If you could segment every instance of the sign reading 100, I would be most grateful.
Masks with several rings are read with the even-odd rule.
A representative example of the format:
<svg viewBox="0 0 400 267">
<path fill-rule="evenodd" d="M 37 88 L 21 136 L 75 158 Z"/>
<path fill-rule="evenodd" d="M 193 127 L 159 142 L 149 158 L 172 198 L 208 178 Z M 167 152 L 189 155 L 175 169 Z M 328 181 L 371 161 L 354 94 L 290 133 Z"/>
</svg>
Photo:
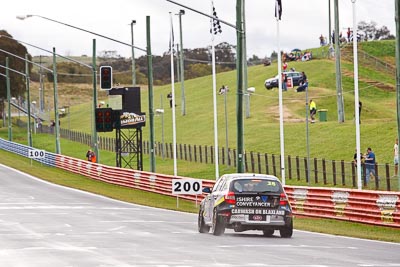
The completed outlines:
<svg viewBox="0 0 400 267">
<path fill-rule="evenodd" d="M 32 159 L 37 158 L 44 158 L 46 153 L 45 154 L 45 150 L 31 149 L 29 149 L 28 152 L 28 157 Z"/>
</svg>

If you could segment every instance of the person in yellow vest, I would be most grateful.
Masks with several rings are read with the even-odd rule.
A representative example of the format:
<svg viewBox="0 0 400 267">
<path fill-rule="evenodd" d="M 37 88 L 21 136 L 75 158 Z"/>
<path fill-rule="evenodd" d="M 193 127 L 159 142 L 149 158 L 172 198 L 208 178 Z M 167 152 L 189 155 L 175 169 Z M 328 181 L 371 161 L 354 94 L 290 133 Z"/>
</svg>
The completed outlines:
<svg viewBox="0 0 400 267">
<path fill-rule="evenodd" d="M 315 121 L 315 117 L 317 109 L 316 108 L 316 104 L 311 98 L 310 102 L 310 106 L 309 104 L 310 111 L 311 123 L 314 123 Z"/>
</svg>

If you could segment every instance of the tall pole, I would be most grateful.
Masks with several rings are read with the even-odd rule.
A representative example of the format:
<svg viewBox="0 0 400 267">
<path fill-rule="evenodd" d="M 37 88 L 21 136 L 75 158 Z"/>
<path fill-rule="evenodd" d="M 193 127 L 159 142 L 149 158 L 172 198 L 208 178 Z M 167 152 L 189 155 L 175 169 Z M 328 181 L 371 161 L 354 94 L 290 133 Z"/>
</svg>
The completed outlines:
<svg viewBox="0 0 400 267">
<path fill-rule="evenodd" d="M 184 58 L 183 43 L 182 24 L 182 15 L 186 14 L 185 13 L 184 10 L 180 10 L 179 15 L 180 35 L 180 46 L 179 53 L 180 65 L 179 63 L 180 70 L 180 74 L 181 94 L 181 110 L 182 116 L 185 116 L 186 114 L 185 97 L 184 78 L 184 63 L 183 56 Z"/>
<path fill-rule="evenodd" d="M 132 47 L 131 45 L 132 57 L 132 85 L 135 86 L 136 84 L 136 71 L 135 60 L 134 43 L 134 34 L 133 27 L 136 23 L 136 20 L 132 20 L 131 25 L 131 41 Z"/>
<path fill-rule="evenodd" d="M 306 93 L 306 106 L 305 104 L 306 110 L 306 141 L 307 159 L 307 175 L 306 180 L 309 186 L 310 184 L 310 156 L 309 137 L 309 118 L 308 120 L 309 109 L 308 92 L 308 88 L 307 86 L 305 91 Z"/>
<path fill-rule="evenodd" d="M 177 72 L 177 80 L 181 81 L 179 80 L 181 80 L 180 75 L 180 51 L 179 44 L 176 44 L 176 52 L 177 50 L 176 59 L 176 64 L 177 68 L 176 66 Z"/>
<path fill-rule="evenodd" d="M 211 44 L 212 53 L 212 80 L 213 88 L 212 86 L 213 106 L 213 113 L 214 139 L 214 143 L 215 173 L 215 179 L 217 180 L 219 177 L 219 161 L 218 134 L 218 122 L 217 109 L 217 105 L 216 90 L 217 92 L 216 83 L 216 68 L 215 63 L 216 65 L 215 54 L 214 39 L 214 35 L 212 32 L 211 37 L 212 46 Z"/>
<path fill-rule="evenodd" d="M 172 14 L 170 13 L 170 44 L 170 64 L 171 76 L 171 80 L 172 108 L 172 117 L 173 139 L 173 166 L 174 176 L 177 176 L 177 154 L 176 147 L 177 149 L 176 140 L 176 115 L 175 94 L 175 82 L 174 77 L 175 79 L 174 68 L 174 54 L 173 52 L 174 46 L 173 42 L 174 38 L 173 33 L 173 29 Z"/>
<path fill-rule="evenodd" d="M 243 73 L 244 71 L 243 80 L 243 87 L 245 91 L 245 117 L 248 118 L 250 117 L 250 92 L 247 91 L 248 87 L 247 66 L 247 51 L 246 40 L 246 36 L 244 36 L 243 39 L 243 50 L 242 48 L 243 56 Z M 245 9 L 245 6 L 243 3 L 243 31 L 246 31 Z"/>
<path fill-rule="evenodd" d="M 146 24 L 147 46 L 147 51 L 148 73 L 148 88 L 149 115 L 150 133 L 149 137 L 150 147 L 150 170 L 151 172 L 155 172 L 155 161 L 154 138 L 154 121 L 153 98 L 153 83 L 152 60 L 151 48 L 150 27 L 150 16 L 146 16 Z"/>
<path fill-rule="evenodd" d="M 6 58 L 6 81 L 7 93 L 8 111 L 8 140 L 11 141 L 12 141 L 12 130 L 11 113 L 11 96 L 10 87 L 9 68 L 9 60 L 7 56 Z"/>
<path fill-rule="evenodd" d="M 57 79 L 57 71 L 56 54 L 56 50 L 53 46 L 53 78 L 54 92 L 53 90 L 54 96 L 54 108 L 55 122 L 55 126 L 56 146 L 56 154 L 60 154 L 61 153 L 60 142 L 60 125 L 59 121 L 58 104 L 58 98 Z"/>
<path fill-rule="evenodd" d="M 400 0 L 395 0 L 395 11 L 396 33 L 396 66 L 397 64 L 396 73 L 396 85 L 397 105 L 397 137 L 399 137 L 400 135 L 400 20 L 399 16 L 400 8 Z M 398 180 L 398 189 L 400 192 L 400 175 L 399 173 Z"/>
<path fill-rule="evenodd" d="M 278 80 L 279 100 L 279 104 L 280 126 L 280 146 L 281 154 L 280 158 L 281 164 L 281 174 L 282 184 L 285 185 L 285 166 L 284 145 L 284 137 L 283 116 L 283 102 L 282 81 L 282 69 L 281 65 L 282 63 L 280 47 L 280 36 L 279 19 L 280 21 L 278 6 L 277 4 L 275 12 L 277 15 L 276 14 L 277 36 L 278 58 Z"/>
<path fill-rule="evenodd" d="M 28 142 L 28 146 L 31 147 L 32 147 L 32 140 L 31 123 L 30 98 L 30 87 L 29 89 L 30 84 L 29 69 L 28 58 L 28 54 L 26 54 L 25 57 L 26 61 L 25 62 L 26 82 L 27 100 L 27 105 L 28 123 L 27 128 Z"/>
<path fill-rule="evenodd" d="M 237 51 L 237 104 L 236 108 L 237 122 L 237 173 L 244 173 L 244 157 L 243 124 L 243 80 L 244 76 L 243 63 L 243 40 L 245 34 L 243 30 L 243 21 L 242 23 L 243 16 L 243 12 L 244 0 L 237 0 L 236 5 L 236 15 Z"/>
<path fill-rule="evenodd" d="M 351 0 L 353 9 L 353 45 L 354 79 L 354 85 L 355 99 L 354 108 L 355 112 L 356 140 L 357 165 L 357 179 L 358 189 L 361 190 L 362 188 L 361 172 L 360 141 L 360 133 L 359 102 L 359 95 L 358 72 L 358 52 L 357 47 L 358 43 L 357 38 L 357 33 L 356 10 L 356 0 Z"/>
<path fill-rule="evenodd" d="M 40 112 L 43 112 L 45 110 L 44 105 L 44 84 L 43 79 L 42 66 L 41 68 L 42 62 L 42 57 L 40 54 L 39 58 L 40 58 L 39 76 L 39 84 L 40 82 L 39 91 L 39 104 Z"/>
<path fill-rule="evenodd" d="M 335 34 L 334 38 L 335 44 L 335 49 L 336 71 L 336 79 L 337 99 L 338 121 L 339 123 L 344 122 L 344 104 L 342 88 L 341 70 L 340 53 L 340 48 L 339 37 L 340 33 L 339 22 L 339 15 L 338 0 L 334 0 L 335 23 Z"/>
<path fill-rule="evenodd" d="M 164 116 L 163 99 L 163 94 L 161 94 L 160 97 L 160 105 L 163 112 L 161 112 L 162 126 L 161 124 L 162 128 L 162 158 L 164 161 L 165 153 L 165 148 L 164 131 Z"/>
<path fill-rule="evenodd" d="M 96 156 L 96 162 L 99 162 L 100 154 L 99 156 L 98 142 L 98 138 L 95 123 L 95 111 L 97 107 L 97 76 L 96 55 L 96 39 L 93 39 L 92 46 L 93 46 L 92 51 L 92 59 L 93 87 L 93 110 L 92 121 L 93 119 L 92 128 L 92 141 L 93 147 L 92 147 Z"/>
<path fill-rule="evenodd" d="M 224 95 L 224 102 L 225 118 L 225 122 L 226 146 L 226 165 L 229 166 L 229 144 L 228 137 L 229 139 L 228 126 L 228 122 L 227 105 L 227 90 L 225 90 Z"/>
<path fill-rule="evenodd" d="M 328 30 L 329 32 L 327 37 L 328 37 L 329 46 L 331 43 L 331 32 L 332 34 L 331 25 L 331 0 L 328 0 L 328 22 L 329 20 Z"/>
</svg>

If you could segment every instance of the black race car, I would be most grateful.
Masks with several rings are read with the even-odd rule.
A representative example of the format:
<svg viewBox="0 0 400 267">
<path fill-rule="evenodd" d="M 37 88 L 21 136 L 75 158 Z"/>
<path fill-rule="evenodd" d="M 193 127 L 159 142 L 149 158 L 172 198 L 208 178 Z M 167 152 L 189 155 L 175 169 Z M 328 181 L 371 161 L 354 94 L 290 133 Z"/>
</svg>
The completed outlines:
<svg viewBox="0 0 400 267">
<path fill-rule="evenodd" d="M 203 192 L 209 193 L 201 202 L 198 217 L 198 229 L 200 233 L 208 233 L 211 228 L 213 235 L 221 235 L 225 232 L 225 228 L 233 229 L 236 233 L 248 230 L 259 230 L 263 232 L 264 236 L 272 236 L 275 230 L 279 230 L 281 237 L 288 238 L 292 236 L 293 232 L 292 210 L 286 194 L 282 185 L 277 177 L 269 175 L 253 174 L 241 174 L 227 174 L 220 177 L 217 181 L 212 189 L 208 187 L 203 188 Z"/>
</svg>

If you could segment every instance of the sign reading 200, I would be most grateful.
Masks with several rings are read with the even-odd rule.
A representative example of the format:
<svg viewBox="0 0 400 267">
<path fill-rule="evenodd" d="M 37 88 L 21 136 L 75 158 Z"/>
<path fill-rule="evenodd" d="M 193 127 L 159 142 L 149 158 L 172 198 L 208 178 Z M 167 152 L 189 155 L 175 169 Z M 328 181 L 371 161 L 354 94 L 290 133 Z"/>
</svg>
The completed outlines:
<svg viewBox="0 0 400 267">
<path fill-rule="evenodd" d="M 202 192 L 202 180 L 196 179 L 173 179 L 172 182 L 172 193 L 175 194 L 201 194 Z"/>
</svg>

